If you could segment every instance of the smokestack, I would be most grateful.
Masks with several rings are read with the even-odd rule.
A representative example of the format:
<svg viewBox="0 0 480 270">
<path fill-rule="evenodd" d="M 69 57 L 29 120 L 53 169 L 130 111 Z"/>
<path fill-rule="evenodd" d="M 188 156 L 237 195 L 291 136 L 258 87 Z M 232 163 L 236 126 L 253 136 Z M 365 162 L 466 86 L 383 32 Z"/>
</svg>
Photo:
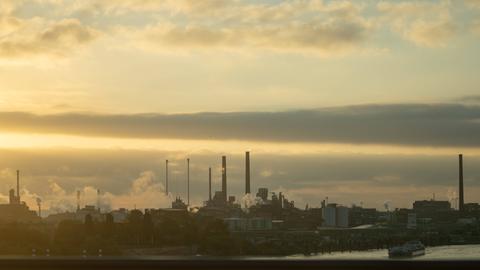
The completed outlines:
<svg viewBox="0 0 480 270">
<path fill-rule="evenodd" d="M 41 217 L 41 200 L 40 198 L 36 198 L 36 200 L 38 208 L 38 216 Z"/>
<path fill-rule="evenodd" d="M 222 156 L 222 193 L 224 197 L 224 202 L 227 202 L 227 177 L 226 160 L 226 156 Z"/>
<path fill-rule="evenodd" d="M 19 193 L 20 187 L 20 172 L 21 171 L 17 170 L 17 197 L 19 204 L 21 200 L 20 199 L 20 191 Z"/>
<path fill-rule="evenodd" d="M 165 180 L 166 178 L 165 183 L 166 181 L 165 188 L 166 194 L 168 197 L 168 158 L 166 161 L 166 176 Z"/>
<path fill-rule="evenodd" d="M 81 191 L 77 190 L 77 211 L 81 210 L 80 209 L 80 192 Z"/>
<path fill-rule="evenodd" d="M 459 156 L 459 210 L 462 211 L 464 210 L 464 197 L 463 178 L 463 156 L 461 153 Z"/>
<path fill-rule="evenodd" d="M 211 192 L 211 167 L 209 167 L 209 201 L 213 200 L 212 199 Z"/>
<path fill-rule="evenodd" d="M 190 205 L 190 191 L 189 193 L 190 187 L 190 173 L 189 168 L 190 160 L 191 159 L 187 158 L 187 205 Z"/>
<path fill-rule="evenodd" d="M 100 189 L 97 189 L 97 208 L 100 213 L 100 195 L 101 197 Z"/>
<path fill-rule="evenodd" d="M 247 151 L 246 154 L 246 180 L 245 178 L 246 184 L 245 182 L 246 186 L 245 194 L 249 194 L 251 193 L 250 186 L 250 152 Z"/>
</svg>

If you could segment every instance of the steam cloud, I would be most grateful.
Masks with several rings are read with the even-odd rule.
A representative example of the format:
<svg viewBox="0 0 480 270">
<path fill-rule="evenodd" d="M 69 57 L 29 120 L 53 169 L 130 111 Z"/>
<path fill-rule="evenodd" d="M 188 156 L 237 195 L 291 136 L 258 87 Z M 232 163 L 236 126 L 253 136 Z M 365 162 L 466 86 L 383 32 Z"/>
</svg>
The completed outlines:
<svg viewBox="0 0 480 270">
<path fill-rule="evenodd" d="M 164 185 L 154 181 L 156 175 L 151 171 L 144 171 L 137 178 L 132 181 L 130 190 L 125 193 L 117 195 L 109 192 L 102 192 L 97 196 L 97 188 L 89 185 L 83 187 L 72 191 L 67 191 L 57 183 L 52 180 L 49 181 L 49 191 L 47 195 L 41 196 L 25 188 L 21 189 L 21 196 L 23 201 L 33 210 L 37 210 L 37 200 L 41 198 L 43 211 L 49 213 L 58 213 L 68 211 L 75 211 L 77 206 L 77 199 L 76 194 L 78 189 L 81 192 L 81 196 L 80 203 L 82 207 L 85 205 L 92 205 L 97 206 L 97 202 L 102 211 L 109 211 L 113 209 L 123 208 L 132 209 L 135 207 L 140 209 L 147 208 L 158 208 L 167 207 L 171 201 L 171 197 L 166 195 Z M 4 203 L 8 202 L 8 196 L 0 193 L 0 202 Z"/>
</svg>

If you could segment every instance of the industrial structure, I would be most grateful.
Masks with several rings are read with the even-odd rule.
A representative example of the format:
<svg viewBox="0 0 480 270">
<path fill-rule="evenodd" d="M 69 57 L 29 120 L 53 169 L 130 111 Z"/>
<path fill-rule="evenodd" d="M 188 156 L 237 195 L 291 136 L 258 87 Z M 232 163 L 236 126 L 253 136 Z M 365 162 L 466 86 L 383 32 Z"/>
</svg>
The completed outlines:
<svg viewBox="0 0 480 270">
<path fill-rule="evenodd" d="M 245 152 L 244 184 L 245 190 L 241 192 L 241 200 L 237 200 L 227 189 L 227 156 L 221 156 L 221 185 L 216 188 L 212 187 L 212 167 L 208 167 L 208 197 L 203 206 L 190 206 L 190 158 L 186 159 L 186 202 L 176 195 L 169 208 L 128 210 L 124 208 L 111 210 L 101 209 L 101 191 L 97 190 L 97 206 L 82 203 L 81 192 L 77 190 L 77 200 L 76 211 L 51 214 L 43 220 L 39 217 L 42 211 L 40 198 L 37 199 L 38 215 L 30 209 L 20 198 L 20 171 L 17 172 L 17 189 L 10 189 L 9 204 L 0 205 L 0 222 L 20 222 L 31 223 L 40 222 L 49 226 L 58 227 L 62 221 L 70 220 L 66 223 L 84 230 L 87 222 L 97 224 L 102 228 L 108 223 L 118 229 L 122 237 L 134 237 L 123 245 L 151 245 L 156 241 L 160 243 L 175 243 L 173 239 L 192 239 L 187 232 L 184 236 L 174 235 L 183 230 L 191 232 L 188 228 L 196 224 L 201 228 L 206 228 L 214 220 L 223 224 L 228 233 L 239 239 L 243 239 L 254 245 L 265 243 L 283 246 L 288 250 L 292 249 L 291 243 L 296 243 L 297 247 L 304 248 L 303 243 L 314 241 L 314 246 L 318 247 L 322 244 L 343 246 L 339 244 L 345 237 L 348 245 L 360 241 L 359 247 L 364 248 L 363 243 L 380 243 L 391 240 L 392 235 L 406 237 L 410 234 L 416 235 L 423 231 L 436 232 L 437 241 L 444 243 L 471 243 L 476 240 L 467 234 L 459 236 L 455 235 L 446 240 L 440 236 L 446 231 L 453 235 L 473 224 L 479 225 L 480 207 L 479 203 L 465 203 L 463 196 L 463 157 L 459 154 L 459 192 L 460 200 L 459 209 L 454 209 L 449 201 L 436 200 L 435 196 L 429 200 L 416 200 L 410 209 L 390 209 L 386 206 L 385 211 L 353 205 L 351 207 L 328 201 L 328 197 L 320 203 L 320 207 L 297 207 L 294 201 L 290 200 L 285 192 L 273 192 L 267 187 L 260 185 L 254 194 L 252 188 L 250 151 Z M 165 228 L 171 228 L 172 233 L 159 240 L 154 240 L 156 236 L 146 237 L 141 230 L 160 233 Z M 168 196 L 169 160 L 165 161 L 165 191 Z M 135 226 L 135 230 L 125 230 L 130 225 Z"/>
<path fill-rule="evenodd" d="M 226 202 L 227 202 L 227 173 L 226 156 L 222 156 L 222 191 L 223 201 Z"/>
<path fill-rule="evenodd" d="M 245 194 L 249 194 L 251 193 L 250 186 L 250 152 L 248 151 L 246 152 L 245 163 Z"/>
<path fill-rule="evenodd" d="M 463 176 L 463 156 L 461 153 L 459 156 L 459 211 L 462 212 L 464 211 L 464 195 Z"/>
<path fill-rule="evenodd" d="M 165 193 L 168 197 L 169 192 L 168 187 L 169 189 L 168 174 L 168 162 L 169 162 L 167 158 L 166 162 L 165 171 L 166 176 L 165 177 Z"/>
<path fill-rule="evenodd" d="M 39 216 L 41 210 L 39 205 L 39 214 L 34 211 L 30 210 L 26 203 L 21 201 L 20 192 L 20 172 L 18 169 L 16 172 L 16 189 L 10 189 L 9 194 L 9 204 L 0 204 L 0 221 L 7 222 L 17 221 L 26 222 L 37 222 L 41 220 Z"/>
</svg>

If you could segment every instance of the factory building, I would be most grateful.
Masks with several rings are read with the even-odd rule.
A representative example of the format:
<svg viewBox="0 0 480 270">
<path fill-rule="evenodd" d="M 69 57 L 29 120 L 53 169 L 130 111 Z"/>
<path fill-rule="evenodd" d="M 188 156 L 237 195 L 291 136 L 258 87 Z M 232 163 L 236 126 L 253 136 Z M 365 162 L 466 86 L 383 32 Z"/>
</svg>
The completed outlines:
<svg viewBox="0 0 480 270">
<path fill-rule="evenodd" d="M 450 202 L 446 201 L 425 200 L 421 200 L 423 201 L 415 201 L 413 204 L 413 210 L 416 212 L 424 212 L 431 213 L 441 211 L 448 211 L 452 210 Z"/>
<path fill-rule="evenodd" d="M 354 227 L 363 225 L 374 224 L 377 222 L 378 216 L 377 210 L 374 208 L 365 208 L 357 206 L 353 206 L 349 211 L 349 225 L 350 227 Z"/>
<path fill-rule="evenodd" d="M 257 193 L 256 196 L 257 197 L 261 198 L 263 201 L 267 201 L 268 199 L 268 188 L 259 188 Z"/>
<path fill-rule="evenodd" d="M 233 232 L 237 232 L 260 231 L 269 231 L 273 229 L 272 219 L 265 217 L 254 217 L 252 218 L 227 218 L 223 219 L 224 223 L 226 224 L 229 231 Z"/>
<path fill-rule="evenodd" d="M 325 227 L 334 227 L 345 228 L 349 227 L 349 210 L 347 207 L 338 205 L 334 203 L 329 203 L 331 204 L 325 205 L 322 208 L 322 217 L 323 221 L 322 226 Z"/>
<path fill-rule="evenodd" d="M 35 211 L 30 210 L 26 203 L 21 201 L 20 192 L 20 173 L 17 169 L 17 189 L 11 189 L 9 193 L 9 204 L 0 204 L 0 222 L 37 222 L 41 220 Z"/>
</svg>

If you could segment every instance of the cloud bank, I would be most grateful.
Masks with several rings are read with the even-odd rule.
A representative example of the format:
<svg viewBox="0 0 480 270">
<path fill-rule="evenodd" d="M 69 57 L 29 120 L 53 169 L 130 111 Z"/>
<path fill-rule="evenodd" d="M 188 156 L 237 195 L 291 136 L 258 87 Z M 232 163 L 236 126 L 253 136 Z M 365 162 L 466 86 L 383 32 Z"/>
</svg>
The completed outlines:
<svg viewBox="0 0 480 270">
<path fill-rule="evenodd" d="M 32 56 L 40 56 L 45 55 L 61 57 L 71 54 L 74 49 L 89 43 L 98 37 L 99 32 L 90 27 L 82 25 L 81 22 L 75 19 L 65 19 L 55 22 L 43 22 L 42 20 L 32 19 L 31 21 L 25 22 L 18 22 L 19 28 L 6 36 L 0 37 L 0 57 L 7 58 L 12 58 Z"/>
<path fill-rule="evenodd" d="M 127 41 L 125 45 L 132 44 L 138 48 L 164 52 L 197 50 L 262 51 L 308 53 L 324 56 L 333 56 L 362 51 L 382 51 L 387 44 L 376 43 L 383 28 L 389 28 L 400 37 L 422 47 L 444 47 L 469 24 L 475 34 L 477 24 L 473 19 L 456 17 L 456 10 L 476 10 L 478 6 L 475 0 L 463 3 L 447 1 L 324 1 L 320 0 L 268 1 L 238 1 L 212 0 L 202 1 L 180 0 L 153 1 L 147 0 L 120 0 L 116 1 L 102 0 L 72 1 L 7 1 L 1 3 L 0 22 L 0 57 L 16 57 L 38 55 L 64 56 L 96 39 L 100 32 L 112 38 Z"/>
<path fill-rule="evenodd" d="M 202 140 L 234 140 L 280 142 L 331 143 L 405 145 L 413 146 L 480 147 L 480 106 L 476 105 L 471 106 L 456 104 L 398 104 L 396 105 L 371 105 L 336 107 L 320 109 L 277 112 L 242 112 L 220 113 L 108 115 L 71 113 L 71 114 L 37 115 L 28 113 L 12 112 L 0 112 L 0 130 L 14 132 L 61 134 L 87 136 L 129 138 L 164 138 Z"/>
</svg>

